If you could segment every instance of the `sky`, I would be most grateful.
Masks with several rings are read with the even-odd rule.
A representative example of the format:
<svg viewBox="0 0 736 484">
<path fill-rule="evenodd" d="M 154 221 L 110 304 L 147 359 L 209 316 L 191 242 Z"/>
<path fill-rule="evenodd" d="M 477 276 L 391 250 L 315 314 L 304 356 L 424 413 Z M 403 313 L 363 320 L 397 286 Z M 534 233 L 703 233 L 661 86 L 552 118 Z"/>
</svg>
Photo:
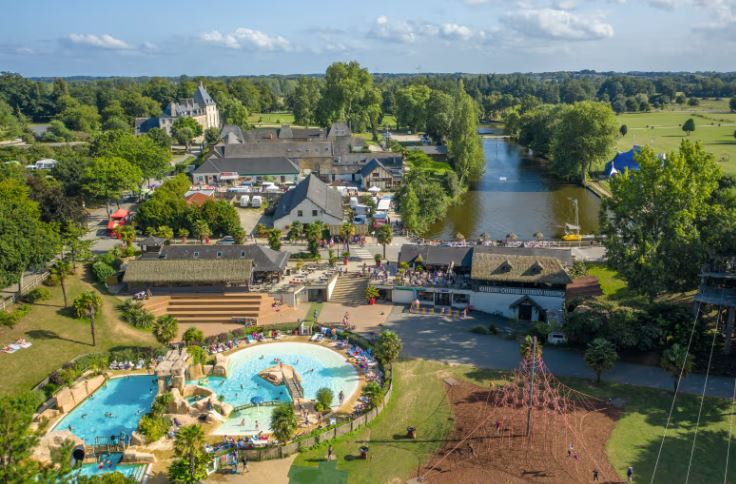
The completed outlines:
<svg viewBox="0 0 736 484">
<path fill-rule="evenodd" d="M 333 61 L 357 60 L 372 72 L 443 72 L 498 73 L 593 69 L 600 71 L 736 71 L 736 0 L 373 0 L 365 3 L 352 0 L 144 0 L 4 0 L 0 34 L 0 71 L 17 72 L 25 76 L 239 75 L 321 73 Z"/>
</svg>

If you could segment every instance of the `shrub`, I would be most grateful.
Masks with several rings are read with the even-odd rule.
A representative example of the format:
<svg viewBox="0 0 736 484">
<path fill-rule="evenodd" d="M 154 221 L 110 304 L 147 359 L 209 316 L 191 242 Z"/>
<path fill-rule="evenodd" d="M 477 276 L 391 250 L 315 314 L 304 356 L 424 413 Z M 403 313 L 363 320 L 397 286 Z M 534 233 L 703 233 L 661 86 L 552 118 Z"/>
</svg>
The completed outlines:
<svg viewBox="0 0 736 484">
<path fill-rule="evenodd" d="M 370 409 L 374 408 L 381 404 L 384 396 L 382 388 L 375 382 L 369 382 L 363 389 L 363 395 L 368 399 L 367 404 Z"/>
<path fill-rule="evenodd" d="M 166 411 L 167 406 L 173 403 L 173 396 L 169 391 L 156 397 L 151 410 L 151 415 L 155 417 L 162 416 Z"/>
<path fill-rule="evenodd" d="M 50 292 L 47 288 L 39 287 L 34 289 L 24 296 L 24 300 L 29 303 L 34 303 L 47 300 L 50 298 Z"/>
<path fill-rule="evenodd" d="M 490 330 L 484 326 L 478 325 L 471 328 L 470 331 L 477 334 L 486 335 L 490 334 Z"/>
<path fill-rule="evenodd" d="M 115 268 L 105 262 L 101 261 L 96 261 L 92 266 L 92 271 L 96 279 L 100 282 L 106 282 L 110 278 L 116 274 Z"/>
<path fill-rule="evenodd" d="M 191 345 L 196 343 L 200 343 L 204 340 L 204 336 L 202 331 L 195 327 L 189 327 L 185 332 L 182 339 L 187 345 Z"/>
<path fill-rule="evenodd" d="M 491 324 L 490 326 L 489 324 L 488 330 L 489 334 L 493 335 L 497 335 L 498 334 L 498 330 L 495 324 Z"/>
<path fill-rule="evenodd" d="M 129 300 L 119 306 L 121 313 L 121 319 L 134 326 L 141 329 L 150 329 L 155 321 L 155 315 L 143 308 L 143 303 Z"/>
<path fill-rule="evenodd" d="M 45 279 L 43 283 L 47 286 L 50 287 L 55 287 L 59 285 L 59 278 L 57 275 L 51 274 Z"/>
<path fill-rule="evenodd" d="M 334 392 L 330 388 L 324 387 L 318 390 L 316 397 L 317 402 L 315 406 L 317 411 L 322 412 L 329 410 L 331 406 L 334 399 Z"/>
<path fill-rule="evenodd" d="M 165 435 L 169 427 L 169 422 L 162 416 L 146 415 L 141 418 L 138 426 L 139 430 L 146 438 L 148 442 L 155 442 Z"/>
<path fill-rule="evenodd" d="M 397 334 L 390 330 L 383 330 L 380 334 L 376 343 L 374 352 L 375 356 L 385 368 L 398 357 L 402 347 L 402 343 Z"/>
<path fill-rule="evenodd" d="M 30 312 L 30 307 L 26 304 L 22 304 L 13 311 L 6 311 L 4 310 L 0 311 L 0 326 L 3 326 L 11 328 L 15 326 L 22 318 Z"/>
</svg>

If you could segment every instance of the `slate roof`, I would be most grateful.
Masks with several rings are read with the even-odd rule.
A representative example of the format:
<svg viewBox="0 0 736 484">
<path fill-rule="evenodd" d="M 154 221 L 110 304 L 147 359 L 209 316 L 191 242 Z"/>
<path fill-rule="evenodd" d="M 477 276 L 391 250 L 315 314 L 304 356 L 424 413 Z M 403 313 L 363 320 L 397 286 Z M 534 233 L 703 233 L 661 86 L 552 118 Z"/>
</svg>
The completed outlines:
<svg viewBox="0 0 736 484">
<path fill-rule="evenodd" d="M 201 174 L 208 174 L 226 172 L 236 172 L 242 176 L 267 175 L 290 175 L 299 174 L 299 167 L 291 160 L 285 157 L 273 157 L 245 158 L 210 158 L 194 171 L 194 175 Z"/>
<path fill-rule="evenodd" d="M 343 122 L 334 122 L 330 128 L 327 137 L 330 138 L 340 137 L 347 136 L 352 136 L 352 132 L 347 124 Z"/>
<path fill-rule="evenodd" d="M 289 214 L 304 200 L 308 199 L 323 210 L 327 214 L 340 219 L 343 217 L 342 198 L 340 194 L 322 181 L 314 174 L 311 174 L 292 189 L 288 191 L 278 200 L 274 214 L 274 220 L 277 220 Z"/>
<path fill-rule="evenodd" d="M 236 125 L 224 125 L 221 131 L 220 136 L 226 144 L 237 143 L 242 143 L 244 139 L 244 135 L 240 127 Z"/>
<path fill-rule="evenodd" d="M 281 271 L 286 267 L 289 256 L 289 252 L 276 251 L 264 246 L 255 244 L 241 245 L 188 245 L 174 245 L 164 246 L 159 253 L 159 258 L 166 260 L 195 260 L 194 253 L 197 252 L 196 260 L 241 260 L 246 259 L 252 261 L 252 271 L 257 272 L 270 272 Z"/>
<path fill-rule="evenodd" d="M 247 142 L 240 144 L 226 144 L 222 146 L 222 156 L 225 158 L 246 158 L 269 157 L 280 156 L 292 158 L 299 157 L 320 157 L 331 158 L 333 155 L 333 146 L 332 142 L 324 140 L 305 141 L 293 140 L 281 140 L 272 142 Z"/>
<path fill-rule="evenodd" d="M 421 256 L 423 265 L 442 266 L 449 266 L 452 261 L 455 267 L 459 267 L 470 268 L 472 259 L 472 247 L 446 247 L 425 245 L 403 244 L 400 250 L 398 262 L 414 263 L 417 257 Z"/>
<path fill-rule="evenodd" d="M 551 257 L 559 259 L 563 266 L 570 268 L 573 264 L 572 250 L 568 248 L 563 249 L 543 248 L 509 247 L 476 246 L 473 251 L 493 254 L 506 255 L 534 256 L 541 257 Z"/>
<path fill-rule="evenodd" d="M 203 106 L 215 104 L 215 102 L 210 96 L 205 88 L 201 82 L 197 88 L 194 95 L 194 101 L 198 104 L 203 107 Z"/>
<path fill-rule="evenodd" d="M 221 283 L 231 283 L 246 282 L 250 280 L 252 265 L 252 261 L 247 259 L 239 260 L 168 260 L 144 258 L 129 262 L 123 280 L 127 283 Z"/>
<path fill-rule="evenodd" d="M 471 278 L 480 281 L 510 282 L 523 283 L 565 285 L 570 283 L 571 279 L 564 269 L 559 259 L 551 257 L 523 256 L 518 256 L 495 254 L 474 251 L 472 258 Z"/>
</svg>

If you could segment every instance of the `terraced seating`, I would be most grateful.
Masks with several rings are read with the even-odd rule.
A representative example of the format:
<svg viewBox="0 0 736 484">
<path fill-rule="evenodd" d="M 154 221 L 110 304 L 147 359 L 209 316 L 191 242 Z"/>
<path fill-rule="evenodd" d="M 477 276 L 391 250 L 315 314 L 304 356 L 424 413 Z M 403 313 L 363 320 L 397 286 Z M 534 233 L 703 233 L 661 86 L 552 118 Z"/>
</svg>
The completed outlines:
<svg viewBox="0 0 736 484">
<path fill-rule="evenodd" d="M 229 323 L 242 318 L 253 318 L 257 321 L 264 316 L 272 313 L 273 298 L 264 293 L 239 293 L 205 294 L 173 294 L 169 296 L 155 296 L 146 301 L 144 306 L 156 315 L 167 314 L 176 317 L 179 322 L 188 323 Z"/>
</svg>

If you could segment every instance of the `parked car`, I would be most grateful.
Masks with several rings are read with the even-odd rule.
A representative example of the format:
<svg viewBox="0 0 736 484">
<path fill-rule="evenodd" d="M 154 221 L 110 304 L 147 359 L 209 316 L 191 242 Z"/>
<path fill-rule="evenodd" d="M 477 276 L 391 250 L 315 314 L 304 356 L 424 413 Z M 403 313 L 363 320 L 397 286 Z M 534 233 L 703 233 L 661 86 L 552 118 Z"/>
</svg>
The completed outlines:
<svg viewBox="0 0 736 484">
<path fill-rule="evenodd" d="M 251 206 L 255 208 L 260 208 L 262 204 L 262 197 L 258 195 L 256 195 L 252 197 L 251 202 Z"/>
<path fill-rule="evenodd" d="M 567 339 L 565 334 L 561 332 L 556 332 L 552 331 L 547 336 L 547 343 L 554 345 L 559 345 L 567 343 Z"/>
<path fill-rule="evenodd" d="M 358 225 L 362 225 L 367 223 L 367 217 L 364 215 L 357 215 L 353 217 L 353 224 Z"/>
<path fill-rule="evenodd" d="M 245 208 L 249 206 L 250 204 L 250 199 L 249 195 L 242 195 L 240 198 L 239 204 L 241 208 Z"/>
<path fill-rule="evenodd" d="M 235 241 L 233 237 L 231 236 L 224 236 L 223 238 L 219 240 L 216 244 L 221 245 L 235 245 Z"/>
</svg>

